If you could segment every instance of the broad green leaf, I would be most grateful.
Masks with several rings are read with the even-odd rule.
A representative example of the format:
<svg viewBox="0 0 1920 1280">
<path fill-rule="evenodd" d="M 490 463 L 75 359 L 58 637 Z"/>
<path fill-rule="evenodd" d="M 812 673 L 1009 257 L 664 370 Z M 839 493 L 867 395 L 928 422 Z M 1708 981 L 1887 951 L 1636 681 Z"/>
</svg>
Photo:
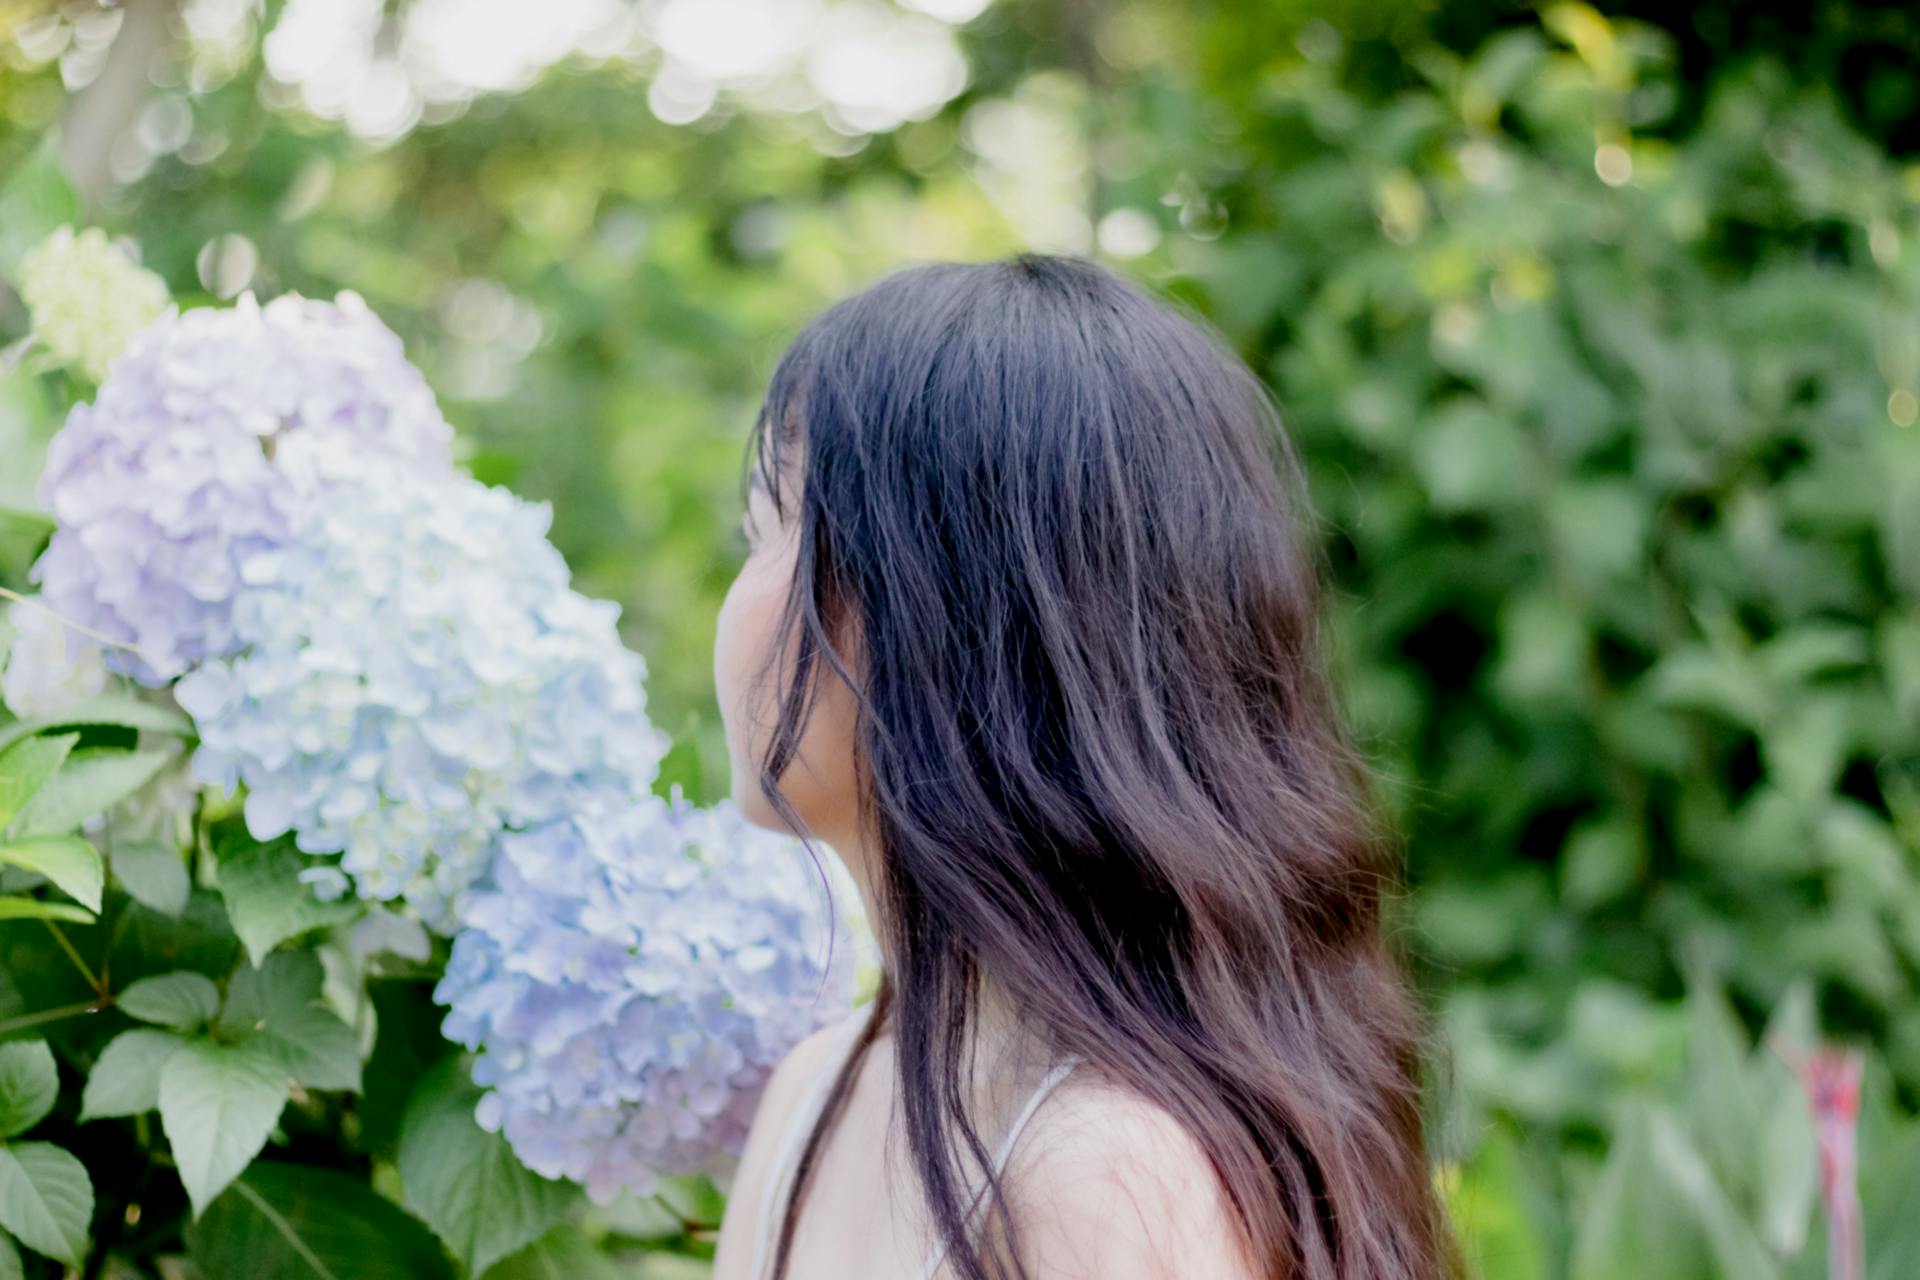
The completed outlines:
<svg viewBox="0 0 1920 1280">
<path fill-rule="evenodd" d="M 262 965 L 241 967 L 234 975 L 219 1017 L 219 1028 L 224 1034 L 237 1035 L 264 1028 L 275 1013 L 320 1000 L 325 978 L 324 968 L 315 954 L 309 951 L 274 952 Z"/>
<path fill-rule="evenodd" d="M 467 1080 L 463 1060 L 451 1056 L 419 1082 L 402 1123 L 398 1163 L 407 1203 L 435 1232 L 472 1275 L 483 1274 L 492 1263 L 538 1239 L 564 1217 L 577 1195 L 569 1186 L 536 1176 L 518 1161 L 502 1135 L 482 1130 L 473 1117 L 481 1092 Z"/>
<path fill-rule="evenodd" d="M 1787 627 L 1756 652 L 1759 662 L 1775 685 L 1803 682 L 1812 676 L 1837 668 L 1856 666 L 1869 660 L 1870 638 L 1863 628 L 1808 622 Z"/>
<path fill-rule="evenodd" d="M 93 1213 L 94 1195 L 86 1170 L 73 1155 L 49 1143 L 31 1142 L 0 1146 L 0 1226 L 31 1250 L 77 1267 L 85 1253 L 88 1228 Z"/>
<path fill-rule="evenodd" d="M 552 1230 L 531 1245 L 503 1259 L 486 1271 L 483 1280 L 620 1280 L 626 1273 L 576 1226 L 567 1223 Z"/>
<path fill-rule="evenodd" d="M 277 1162 L 258 1162 L 246 1171 L 185 1230 L 187 1247 L 197 1271 L 205 1277 L 245 1277 L 249 1280 L 452 1280 L 452 1270 L 432 1236 L 401 1209 L 358 1180 L 329 1169 L 303 1167 Z"/>
<path fill-rule="evenodd" d="M 0 831 L 6 830 L 33 797 L 59 769 L 78 740 L 78 734 L 25 737 L 0 752 Z"/>
<path fill-rule="evenodd" d="M 184 970 L 207 974 L 229 974 L 244 958 L 217 894 L 207 890 L 195 890 L 190 896 L 187 908 L 177 916 L 167 916 L 130 901 L 116 914 L 109 966 L 120 982 L 130 983 L 133 978 Z"/>
<path fill-rule="evenodd" d="M 29 157 L 0 180 L 0 195 L 0 275 L 15 281 L 21 257 L 32 247 L 63 225 L 74 225 L 79 221 L 78 201 L 63 172 L 57 131 L 49 130 Z"/>
<path fill-rule="evenodd" d="M 62 835 L 35 835 L 0 843 L 0 862 L 20 867 L 42 876 L 94 913 L 99 911 L 104 883 L 104 864 L 100 853 L 87 841 L 78 837 Z"/>
<path fill-rule="evenodd" d="M 1653 501 L 1642 489 L 1624 482 L 1605 480 L 1585 480 L 1558 484 L 1542 504 L 1550 527 L 1556 536 L 1563 565 L 1590 581 L 1638 574 L 1644 567 L 1646 536 Z"/>
<path fill-rule="evenodd" d="M 138 902 L 165 915 L 176 916 L 186 908 L 192 889 L 191 879 L 182 851 L 157 843 L 126 843 L 115 841 L 109 857 L 110 870 L 115 879 Z"/>
<path fill-rule="evenodd" d="M 1712 711 L 1741 726 L 1757 729 L 1768 724 L 1775 704 L 1763 678 L 1743 655 L 1694 647 L 1673 649 L 1645 677 L 1655 698 L 1663 704 Z"/>
<path fill-rule="evenodd" d="M 1812 983 L 1803 977 L 1790 985 L 1771 1011 L 1760 1045 L 1756 1046 L 1755 1055 L 1765 1053 L 1778 1060 L 1781 1052 L 1806 1051 L 1814 1048 L 1819 1038 L 1819 1023 Z"/>
<path fill-rule="evenodd" d="M 1915 1213 L 1915 1205 L 1920 1203 L 1920 1124 L 1907 1124 L 1889 1133 L 1861 1170 L 1861 1187 L 1867 1248 L 1868 1280 L 1909 1280 L 1920 1273 L 1920 1213 Z"/>
<path fill-rule="evenodd" d="M 1764 759 L 1773 782 L 1802 805 L 1810 807 L 1829 796 L 1837 782 L 1853 730 L 1853 707 L 1844 699 L 1806 694 L 1781 707 L 1780 720 L 1761 734 Z"/>
<path fill-rule="evenodd" d="M 1706 1238 L 1710 1251 L 1724 1280 L 1778 1280 L 1779 1268 L 1747 1221 L 1740 1214 L 1696 1149 L 1690 1144 L 1672 1116 L 1662 1110 L 1653 1116 L 1652 1139 L 1655 1157 L 1665 1174 L 1664 1182 L 1678 1190 Z"/>
<path fill-rule="evenodd" d="M 1525 497 L 1525 481 L 1533 462 L 1528 440 L 1511 419 L 1476 400 L 1462 397 L 1434 409 L 1414 443 L 1411 460 L 1436 510 L 1447 512 L 1512 505 Z"/>
<path fill-rule="evenodd" d="M 24 1267 L 19 1254 L 11 1238 L 4 1231 L 0 1231 L 0 1280 L 24 1280 L 25 1274 Z"/>
<path fill-rule="evenodd" d="M 1744 1199 L 1753 1188 L 1761 1116 L 1754 1087 L 1748 1071 L 1749 1042 L 1717 984 L 1698 974 L 1691 983 L 1687 999 L 1689 1020 L 1688 1113 L 1700 1138 L 1700 1146 L 1715 1174 Z"/>
<path fill-rule="evenodd" d="M 1546 1249 L 1534 1224 L 1528 1217 L 1524 1170 L 1515 1143 L 1504 1129 L 1493 1129 L 1481 1141 L 1471 1161 L 1442 1182 L 1447 1210 L 1461 1249 L 1470 1262 L 1475 1280 L 1535 1280 L 1545 1272 Z"/>
<path fill-rule="evenodd" d="M 1616 1132 L 1607 1160 L 1578 1220 L 1568 1274 L 1570 1280 L 1618 1280 L 1629 1275 L 1637 1280 L 1699 1280 L 1712 1274 L 1707 1243 L 1700 1227 L 1677 1188 L 1672 1187 L 1654 1150 L 1651 1113 L 1637 1105 Z"/>
<path fill-rule="evenodd" d="M 660 1178 L 655 1197 L 663 1205 L 679 1216 L 682 1222 L 717 1223 L 723 1218 L 726 1202 L 725 1197 L 708 1177 L 683 1175 Z"/>
<path fill-rule="evenodd" d="M 257 1037 L 279 1058 L 296 1081 L 309 1088 L 359 1091 L 361 1080 L 360 1045 L 351 1028 L 327 1007 L 320 992 L 324 976 L 319 960 L 311 952 L 274 952 L 260 968 L 243 968 L 234 975 L 220 1021 L 224 1029 Z"/>
<path fill-rule="evenodd" d="M 307 931 L 351 920 L 361 909 L 353 899 L 322 901 L 297 875 L 312 863 L 287 838 L 262 844 L 239 835 L 223 843 L 218 851 L 219 891 L 226 902 L 230 918 L 253 963 L 257 965 L 280 943 Z"/>
<path fill-rule="evenodd" d="M 220 1011 L 219 991 L 212 981 L 203 975 L 187 971 L 178 971 L 139 980 L 117 995 L 116 1002 L 123 1012 L 136 1019 L 182 1030 L 191 1030 L 211 1020 Z"/>
<path fill-rule="evenodd" d="M 1493 672 L 1494 686 L 1506 700 L 1524 708 L 1578 705 L 1584 691 L 1584 667 L 1591 643 L 1585 622 L 1577 608 L 1546 590 L 1518 593 L 1502 605 L 1499 618 L 1499 662 Z"/>
<path fill-rule="evenodd" d="M 99 815 L 134 794 L 174 757 L 167 751 L 90 750 L 73 753 L 55 776 L 46 783 L 19 815 L 18 826 L 23 835 L 56 835 L 76 830 L 84 822 Z"/>
<path fill-rule="evenodd" d="M 1632 887 L 1644 868 L 1646 858 L 1637 828 L 1624 820 L 1613 819 L 1581 825 L 1571 832 L 1561 855 L 1559 867 L 1562 897 L 1568 904 L 1581 909 L 1591 909 L 1619 899 Z"/>
<path fill-rule="evenodd" d="M 31 735 L 43 733 L 49 729 L 97 726 L 112 726 L 191 739 L 194 733 L 192 721 L 179 710 L 124 696 L 102 695 L 73 701 L 57 713 L 28 719 L 0 727 L 0 746 L 8 746 Z"/>
<path fill-rule="evenodd" d="M 160 1074 L 159 1107 L 162 1123 L 195 1214 L 203 1213 L 217 1196 L 262 1150 L 287 1100 L 288 1072 L 277 1058 L 257 1043 L 223 1044 L 208 1040 L 191 1040 L 168 1059 Z"/>
<path fill-rule="evenodd" d="M 18 589 L 26 587 L 31 566 L 38 558 L 54 530 L 54 522 L 43 513 L 6 505 L 10 498 L 16 502 L 30 495 L 32 476 L 0 473 L 0 585 Z M 10 419 L 31 432 L 43 417 L 52 426 L 52 399 L 44 394 L 38 379 L 20 368 L 7 373 L 0 355 L 0 420 Z M 11 447 L 16 468 L 30 473 L 36 470 L 38 448 L 30 446 L 23 452 L 20 441 Z M 13 740 L 0 729 L 0 747 Z M 20 440 L 17 426 L 14 440 Z"/>
<path fill-rule="evenodd" d="M 1880 623 L 1877 648 L 1878 664 L 1898 712 L 1910 721 L 1920 718 L 1920 618 L 1889 614 Z"/>
<path fill-rule="evenodd" d="M 106 1045 L 89 1073 L 82 1097 L 81 1120 L 143 1114 L 159 1106 L 159 1080 L 166 1062 L 187 1042 L 171 1032 L 142 1028 L 125 1031 Z"/>
<path fill-rule="evenodd" d="M 360 1041 L 351 1028 L 318 1000 L 274 1013 L 260 1035 L 297 1082 L 312 1089 L 358 1092 L 361 1088 Z"/>
<path fill-rule="evenodd" d="M 1749 1067 L 1759 1097 L 1757 1199 L 1752 1211 L 1759 1232 L 1776 1257 L 1793 1257 L 1804 1250 L 1818 1196 L 1818 1156 L 1811 1107 L 1785 1056 L 1809 1051 L 1820 1037 L 1812 984 L 1803 978 L 1791 985 L 1772 1010 L 1760 1041 L 1751 1055 Z"/>
<path fill-rule="evenodd" d="M 361 1122 L 358 1148 L 390 1161 L 397 1151 L 399 1132 L 413 1088 L 433 1065 L 449 1055 L 449 1045 L 437 1030 L 444 1011 L 432 1001 L 431 982 L 384 977 L 369 983 L 368 996 L 375 1012 L 376 1034 L 373 1048 L 363 1073 L 363 1094 L 355 1110 Z"/>
<path fill-rule="evenodd" d="M 1791 1257 L 1803 1248 L 1818 1192 L 1818 1156 L 1812 1112 L 1796 1079 L 1782 1061 L 1762 1058 L 1771 1051 L 1759 1049 L 1751 1066 L 1760 1107 L 1755 1119 L 1755 1185 L 1751 1214 L 1761 1237 L 1775 1256 Z"/>
<path fill-rule="evenodd" d="M 0 1044 L 0 1139 L 17 1136 L 34 1126 L 51 1111 L 58 1094 L 58 1074 L 51 1050 L 44 1039 Z"/>
<path fill-rule="evenodd" d="M 31 898 L 12 896 L 0 896 L 0 920 L 15 919 L 44 919 L 89 924 L 96 920 L 94 914 L 81 907 L 61 902 L 47 902 Z"/>
</svg>

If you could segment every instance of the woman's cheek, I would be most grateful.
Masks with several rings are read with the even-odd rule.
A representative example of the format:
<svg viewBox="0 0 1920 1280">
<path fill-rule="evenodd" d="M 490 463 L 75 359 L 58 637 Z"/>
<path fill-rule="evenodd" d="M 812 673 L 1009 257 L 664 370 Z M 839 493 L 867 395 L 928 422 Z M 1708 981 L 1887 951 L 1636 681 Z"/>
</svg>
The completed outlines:
<svg viewBox="0 0 1920 1280">
<path fill-rule="evenodd" d="M 758 761 L 764 751 L 764 731 L 755 732 L 756 716 L 748 703 L 765 651 L 753 596 L 753 567 L 750 560 L 731 585 L 717 615 L 714 666 L 715 687 L 732 773 L 732 796 L 750 822 L 765 824 L 773 816 L 758 783 Z"/>
</svg>

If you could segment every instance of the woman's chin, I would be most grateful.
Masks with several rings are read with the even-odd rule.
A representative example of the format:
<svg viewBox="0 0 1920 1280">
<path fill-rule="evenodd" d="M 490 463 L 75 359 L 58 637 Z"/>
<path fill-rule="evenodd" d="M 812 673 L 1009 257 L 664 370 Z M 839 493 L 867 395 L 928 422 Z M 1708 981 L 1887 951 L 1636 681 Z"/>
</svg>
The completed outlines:
<svg viewBox="0 0 1920 1280">
<path fill-rule="evenodd" d="M 731 796 L 733 802 L 745 819 L 753 825 L 781 834 L 792 834 L 791 830 L 769 801 L 764 790 L 749 776 L 743 777 L 742 771 L 736 770 Z"/>
</svg>

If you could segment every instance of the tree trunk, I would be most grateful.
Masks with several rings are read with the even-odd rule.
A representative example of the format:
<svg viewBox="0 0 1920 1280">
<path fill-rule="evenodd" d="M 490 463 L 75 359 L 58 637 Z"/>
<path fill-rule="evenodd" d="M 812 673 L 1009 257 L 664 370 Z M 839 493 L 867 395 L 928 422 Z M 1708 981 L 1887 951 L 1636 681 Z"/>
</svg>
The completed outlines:
<svg viewBox="0 0 1920 1280">
<path fill-rule="evenodd" d="M 152 86 L 152 72 L 173 40 L 173 20 L 179 0 L 123 0 L 124 18 L 99 75 L 71 98 L 63 125 L 61 142 L 63 167 L 85 210 L 91 210 L 112 187 L 111 154 L 115 142 L 134 124 Z"/>
</svg>

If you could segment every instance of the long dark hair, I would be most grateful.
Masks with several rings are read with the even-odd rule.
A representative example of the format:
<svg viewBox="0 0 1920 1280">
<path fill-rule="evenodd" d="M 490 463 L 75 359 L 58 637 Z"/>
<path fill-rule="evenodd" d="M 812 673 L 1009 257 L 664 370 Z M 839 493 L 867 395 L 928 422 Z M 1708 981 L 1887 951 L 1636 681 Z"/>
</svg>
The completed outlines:
<svg viewBox="0 0 1920 1280">
<path fill-rule="evenodd" d="M 829 679 L 854 688 L 863 813 L 879 843 L 874 924 L 889 965 L 876 1012 L 807 1141 L 778 1240 L 775 1275 L 784 1276 L 806 1183 L 867 1047 L 884 1022 L 893 1028 L 909 1152 L 958 1277 L 989 1280 L 1025 1275 L 998 1180 L 987 1188 L 1009 1245 L 1003 1257 L 968 1240 L 960 1153 L 986 1154 L 962 1104 L 961 1067 L 983 980 L 1002 989 L 1059 1046 L 1176 1116 L 1213 1160 L 1262 1275 L 1310 1280 L 1420 1280 L 1453 1274 L 1453 1253 L 1426 1159 L 1420 1107 L 1421 1019 L 1381 932 L 1381 904 L 1396 869 L 1390 842 L 1365 802 L 1366 768 L 1341 729 L 1318 641 L 1321 570 L 1299 467 L 1262 386 L 1204 325 L 1087 260 L 1025 253 L 1006 261 L 909 267 L 824 312 L 796 338 L 773 372 L 749 450 L 754 473 L 800 530 L 777 721 L 760 781 L 782 818 L 803 829 L 778 791 L 815 697 Z"/>
</svg>

